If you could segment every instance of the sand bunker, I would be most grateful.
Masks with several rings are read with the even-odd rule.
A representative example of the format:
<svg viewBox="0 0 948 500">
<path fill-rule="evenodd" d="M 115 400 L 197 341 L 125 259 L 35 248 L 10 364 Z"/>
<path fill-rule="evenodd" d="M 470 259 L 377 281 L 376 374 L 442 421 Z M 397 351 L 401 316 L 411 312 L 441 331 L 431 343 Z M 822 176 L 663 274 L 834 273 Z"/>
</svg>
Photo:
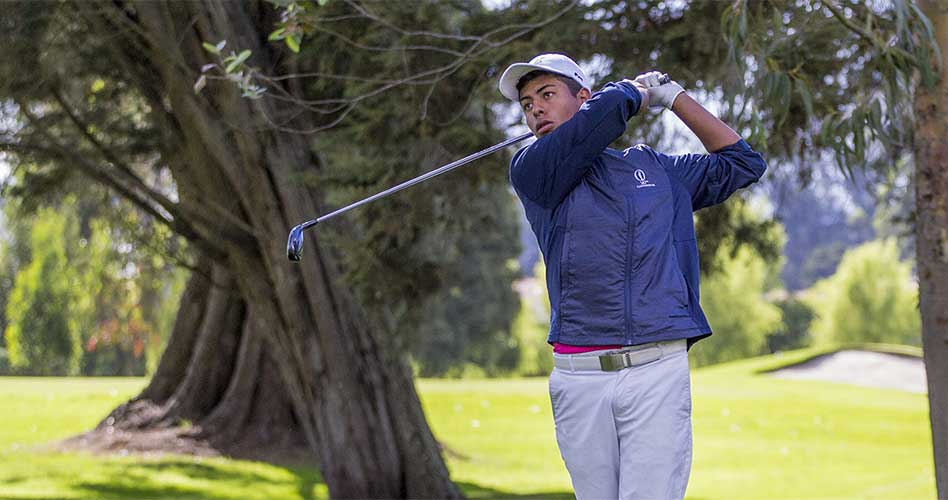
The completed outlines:
<svg viewBox="0 0 948 500">
<path fill-rule="evenodd" d="M 805 362 L 769 373 L 778 378 L 820 380 L 845 383 L 862 386 L 897 389 L 917 393 L 927 393 L 927 385 L 924 364 L 921 358 L 909 356 L 861 350 L 843 350 L 818 357 Z"/>
</svg>

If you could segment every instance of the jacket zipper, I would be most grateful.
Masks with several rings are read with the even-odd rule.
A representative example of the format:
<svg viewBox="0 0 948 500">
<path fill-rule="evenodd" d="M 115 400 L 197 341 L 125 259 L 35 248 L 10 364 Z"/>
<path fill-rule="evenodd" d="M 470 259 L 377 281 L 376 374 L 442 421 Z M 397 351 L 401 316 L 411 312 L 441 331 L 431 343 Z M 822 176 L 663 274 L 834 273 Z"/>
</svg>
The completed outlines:
<svg viewBox="0 0 948 500">
<path fill-rule="evenodd" d="M 625 262 L 625 288 L 624 292 L 625 302 L 625 316 L 626 338 L 626 344 L 631 344 L 632 340 L 632 328 L 630 319 L 631 311 L 631 271 L 632 255 L 634 235 L 634 221 L 635 217 L 634 206 L 630 197 L 626 197 L 629 216 L 627 252 Z"/>
</svg>

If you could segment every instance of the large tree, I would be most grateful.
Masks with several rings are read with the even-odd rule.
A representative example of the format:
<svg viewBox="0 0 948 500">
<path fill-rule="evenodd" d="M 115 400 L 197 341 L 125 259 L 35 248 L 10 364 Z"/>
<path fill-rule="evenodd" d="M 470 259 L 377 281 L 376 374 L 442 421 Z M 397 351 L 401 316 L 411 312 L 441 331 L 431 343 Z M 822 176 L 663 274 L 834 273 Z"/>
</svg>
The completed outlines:
<svg viewBox="0 0 948 500">
<path fill-rule="evenodd" d="M 945 162 L 948 157 L 948 33 L 948 5 L 943 1 L 929 0 L 921 3 L 925 15 L 931 20 L 937 45 L 941 50 L 935 85 L 918 85 L 913 108 L 916 116 L 914 149 L 917 217 L 916 230 L 916 258 L 920 289 L 920 306 L 922 321 L 923 345 L 929 393 L 930 417 L 933 437 L 937 490 L 940 498 L 948 497 L 948 167 Z"/>
<path fill-rule="evenodd" d="M 503 317 L 516 310 L 503 262 L 480 258 L 483 254 L 514 257 L 510 198 L 504 187 L 503 157 L 492 160 L 493 168 L 456 173 L 437 195 L 416 190 L 389 203 L 389 212 L 368 206 L 341 228 L 309 234 L 303 265 L 286 262 L 285 237 L 290 226 L 401 178 L 499 140 L 489 103 L 476 99 L 486 79 L 481 64 L 469 64 L 538 27 L 556 20 L 572 4 L 548 5 L 498 25 L 478 2 L 379 4 L 385 18 L 352 2 L 333 2 L 318 11 L 324 22 L 298 57 L 266 37 L 280 21 L 280 12 L 270 3 L 172 2 L 106 2 L 16 3 L 5 6 L 3 43 L 16 57 L 0 61 L 4 107 L 2 148 L 17 158 L 13 192 L 28 199 L 56 184 L 82 192 L 90 179 L 133 204 L 153 221 L 186 238 L 196 256 L 169 343 L 153 378 L 142 393 L 107 416 L 89 440 L 140 430 L 175 428 L 182 420 L 195 423 L 191 435 L 227 452 L 305 448 L 306 458 L 317 462 L 333 497 L 458 497 L 425 419 L 400 348 L 413 322 L 459 314 L 457 300 L 429 300 L 452 282 L 486 296 L 482 313 L 468 316 L 490 319 L 480 326 L 491 330 L 480 343 L 503 339 Z M 193 86 L 203 65 L 218 61 L 205 44 L 222 40 L 242 54 L 243 62 L 270 74 L 267 99 L 247 100 L 236 88 L 213 81 L 198 95 Z M 412 41 L 418 37 L 438 39 L 436 45 Z M 173 190 L 158 180 L 173 178 Z M 492 353 L 473 358 L 491 362 Z"/>
<path fill-rule="evenodd" d="M 340 254 L 316 234 L 308 238 L 304 264 L 296 267 L 285 259 L 287 229 L 325 210 L 321 189 L 302 178 L 324 169 L 325 162 L 303 131 L 329 127 L 342 113 L 298 113 L 299 101 L 247 100 L 223 84 L 196 95 L 192 86 L 200 67 L 211 59 L 202 42 L 222 39 L 253 53 L 252 64 L 289 73 L 297 69 L 285 50 L 267 44 L 266 37 L 278 20 L 276 9 L 265 3 L 147 2 L 7 4 L 3 26 L 17 59 L 4 58 L 4 75 L 17 75 L 4 83 L 4 97 L 17 105 L 3 148 L 18 155 L 27 182 L 60 177 L 78 171 L 132 201 L 139 209 L 187 238 L 200 257 L 186 289 L 167 349 L 146 390 L 103 420 L 100 429 L 117 431 L 172 426 L 183 419 L 196 423 L 201 437 L 226 450 L 295 442 L 305 443 L 335 498 L 458 497 L 421 410 L 408 367 L 383 329 L 376 329 L 340 278 Z M 165 193 L 147 181 L 148 172 L 162 169 L 171 173 L 177 190 Z M 346 64 L 344 54 L 327 53 L 310 59 Z M 344 100 L 346 88 L 330 89 L 315 97 Z M 484 133 L 460 146 L 469 147 L 497 138 Z M 283 90 L 303 100 L 308 95 L 290 82 Z M 449 14 L 433 7 L 415 12 L 437 18 Z M 427 160 L 437 161 L 456 152 L 434 150 Z M 432 147 L 438 145 L 436 130 L 430 134 Z M 424 72 L 422 61 L 408 72 Z"/>
</svg>

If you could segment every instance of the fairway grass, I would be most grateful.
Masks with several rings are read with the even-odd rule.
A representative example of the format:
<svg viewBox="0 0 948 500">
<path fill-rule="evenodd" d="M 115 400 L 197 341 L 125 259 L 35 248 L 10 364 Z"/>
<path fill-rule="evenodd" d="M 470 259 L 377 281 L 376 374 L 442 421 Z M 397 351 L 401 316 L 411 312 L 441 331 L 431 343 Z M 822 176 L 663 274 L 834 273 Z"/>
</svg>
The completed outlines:
<svg viewBox="0 0 948 500">
<path fill-rule="evenodd" d="M 926 396 L 822 382 L 776 379 L 760 373 L 814 353 L 803 351 L 780 357 L 772 356 L 701 369 L 693 372 L 695 450 L 688 499 L 777 498 L 935 498 L 935 492 Z M 159 457 L 109 456 L 55 452 L 45 444 L 90 429 L 114 407 L 140 391 L 146 380 L 135 378 L 0 378 L 0 498 L 163 499 L 167 498 L 234 499 L 296 499 L 325 498 L 329 495 L 316 470 L 229 459 L 168 455 Z M 452 477 L 471 498 L 572 498 L 569 481 L 556 447 L 545 379 L 507 379 L 499 380 L 418 380 L 418 388 L 434 434 L 444 445 Z"/>
</svg>

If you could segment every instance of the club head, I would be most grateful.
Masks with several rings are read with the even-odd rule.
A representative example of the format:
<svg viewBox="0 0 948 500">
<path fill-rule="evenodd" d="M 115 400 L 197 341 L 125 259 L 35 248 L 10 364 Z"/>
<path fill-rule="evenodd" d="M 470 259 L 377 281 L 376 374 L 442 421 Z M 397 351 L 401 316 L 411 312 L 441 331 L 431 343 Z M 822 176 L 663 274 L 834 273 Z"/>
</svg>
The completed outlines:
<svg viewBox="0 0 948 500">
<path fill-rule="evenodd" d="M 287 256 L 290 261 L 297 262 L 301 260 L 302 247 L 303 243 L 303 229 L 302 225 L 298 225 L 293 228 L 289 234 L 287 245 Z"/>
</svg>

